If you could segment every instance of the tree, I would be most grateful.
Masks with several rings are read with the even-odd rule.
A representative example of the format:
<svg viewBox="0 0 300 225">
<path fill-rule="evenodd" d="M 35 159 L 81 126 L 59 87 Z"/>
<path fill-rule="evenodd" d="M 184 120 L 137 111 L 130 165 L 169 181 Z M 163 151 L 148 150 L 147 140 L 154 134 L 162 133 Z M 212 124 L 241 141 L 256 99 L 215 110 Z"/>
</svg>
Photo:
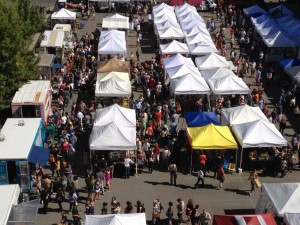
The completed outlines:
<svg viewBox="0 0 300 225">
<path fill-rule="evenodd" d="M 10 103 L 9 100 L 20 86 L 29 80 L 36 78 L 37 71 L 36 60 L 33 52 L 27 49 L 32 39 L 32 35 L 41 29 L 43 22 L 43 17 L 36 6 L 30 6 L 29 0 L 21 0 L 14 2 L 0 0 L 0 55 L 0 108 Z"/>
</svg>

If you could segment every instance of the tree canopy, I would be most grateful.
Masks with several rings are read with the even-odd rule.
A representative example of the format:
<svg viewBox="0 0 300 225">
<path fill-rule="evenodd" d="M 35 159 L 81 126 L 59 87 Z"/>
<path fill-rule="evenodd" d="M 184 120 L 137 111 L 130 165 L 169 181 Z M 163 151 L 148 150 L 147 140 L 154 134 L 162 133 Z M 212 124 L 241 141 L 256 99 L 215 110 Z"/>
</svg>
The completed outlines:
<svg viewBox="0 0 300 225">
<path fill-rule="evenodd" d="M 30 4 L 30 0 L 22 0 L 12 1 L 0 0 L 0 43 L 0 109 L 5 105 L 9 104 L 9 100 L 20 86 L 29 80 L 36 78 L 37 71 L 36 60 L 33 51 L 28 50 L 28 47 L 32 40 L 33 35 L 41 30 L 44 20 L 43 16 L 40 12 L 39 7 Z"/>
</svg>

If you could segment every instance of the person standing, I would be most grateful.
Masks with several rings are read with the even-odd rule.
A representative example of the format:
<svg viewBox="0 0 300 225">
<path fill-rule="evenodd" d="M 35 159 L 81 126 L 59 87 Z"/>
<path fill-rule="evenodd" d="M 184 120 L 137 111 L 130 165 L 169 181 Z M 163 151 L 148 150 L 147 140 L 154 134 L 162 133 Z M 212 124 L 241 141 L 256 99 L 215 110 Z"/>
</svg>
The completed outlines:
<svg viewBox="0 0 300 225">
<path fill-rule="evenodd" d="M 169 205 L 167 211 L 166 210 L 166 215 L 168 219 L 168 225 L 172 225 L 173 215 L 173 204 L 174 203 L 170 202 L 167 204 Z"/>
<path fill-rule="evenodd" d="M 221 189 L 225 180 L 225 172 L 222 164 L 221 164 L 218 169 L 217 176 L 217 180 L 219 180 L 219 185 L 216 189 L 218 190 Z"/>
<path fill-rule="evenodd" d="M 110 184 L 111 180 L 111 172 L 109 167 L 106 167 L 105 176 L 106 183 L 107 187 L 107 192 L 110 192 L 111 186 L 111 182 Z"/>
<path fill-rule="evenodd" d="M 178 173 L 176 164 L 175 163 L 173 159 L 170 163 L 170 164 L 168 169 L 170 173 L 170 184 L 176 186 L 177 174 Z"/>
<path fill-rule="evenodd" d="M 131 164 L 135 163 L 130 159 L 128 155 L 127 155 L 125 159 L 124 158 L 125 173 L 125 179 L 130 178 L 130 164 Z"/>
<path fill-rule="evenodd" d="M 182 198 L 178 198 L 177 201 L 178 202 L 177 209 L 178 223 L 179 225 L 181 224 L 183 220 L 183 216 L 184 210 L 185 205 L 183 200 L 180 199 Z"/>
<path fill-rule="evenodd" d="M 203 153 L 205 152 L 201 152 L 199 156 L 200 165 L 204 174 L 205 177 L 206 174 L 206 166 L 207 156 Z"/>
<path fill-rule="evenodd" d="M 255 187 L 256 183 L 255 180 L 258 179 L 258 176 L 255 169 L 252 169 L 249 176 L 248 181 L 252 182 L 251 183 L 251 189 L 249 195 L 250 197 L 252 193 L 255 189 Z"/>
<path fill-rule="evenodd" d="M 286 118 L 285 120 L 284 116 L 282 116 L 279 122 L 279 130 L 281 134 L 284 134 L 284 131 L 286 127 Z"/>
<path fill-rule="evenodd" d="M 203 211 L 200 216 L 200 219 L 201 225 L 209 225 L 211 221 L 211 219 L 212 219 L 210 214 L 205 210 L 207 209 L 203 209 Z"/>
<path fill-rule="evenodd" d="M 73 190 L 72 189 L 69 193 L 68 198 L 70 207 L 69 205 L 69 209 L 68 214 L 71 212 L 72 212 L 73 209 L 77 203 L 78 197 L 76 194 L 77 193 Z"/>
<path fill-rule="evenodd" d="M 166 145 L 162 153 L 162 165 L 163 169 L 167 169 L 167 168 L 169 164 L 169 159 L 171 155 L 171 151 L 169 150 L 167 146 Z"/>
<path fill-rule="evenodd" d="M 202 185 L 203 188 L 204 184 L 204 174 L 202 170 L 202 168 L 200 168 L 198 172 L 198 176 L 197 181 L 194 186 L 196 187 L 194 188 L 197 188 L 200 181 L 201 181 Z"/>
<path fill-rule="evenodd" d="M 186 224 L 191 225 L 192 219 L 192 212 L 194 211 L 194 207 L 193 200 L 191 199 L 189 199 L 187 203 L 186 210 L 186 214 L 188 221 L 188 223 Z"/>
<path fill-rule="evenodd" d="M 153 202 L 153 207 L 152 220 L 152 224 L 159 224 L 160 220 L 160 207 L 158 201 L 155 199 Z"/>
</svg>

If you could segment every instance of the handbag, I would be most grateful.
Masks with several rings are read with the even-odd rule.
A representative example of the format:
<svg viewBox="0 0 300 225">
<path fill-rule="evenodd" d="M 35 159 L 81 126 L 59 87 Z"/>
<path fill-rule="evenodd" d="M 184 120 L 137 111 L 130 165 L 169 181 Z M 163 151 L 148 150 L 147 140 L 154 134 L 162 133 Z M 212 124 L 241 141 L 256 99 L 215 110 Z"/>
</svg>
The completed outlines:
<svg viewBox="0 0 300 225">
<path fill-rule="evenodd" d="M 260 188 L 261 186 L 261 182 L 256 178 L 255 177 L 254 181 L 257 188 Z"/>
</svg>

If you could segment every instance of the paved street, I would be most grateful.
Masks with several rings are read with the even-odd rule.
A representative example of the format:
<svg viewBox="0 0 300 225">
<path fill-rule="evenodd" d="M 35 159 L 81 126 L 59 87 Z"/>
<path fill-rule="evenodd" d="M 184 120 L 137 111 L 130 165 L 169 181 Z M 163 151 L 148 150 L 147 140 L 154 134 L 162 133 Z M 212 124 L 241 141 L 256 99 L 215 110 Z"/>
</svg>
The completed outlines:
<svg viewBox="0 0 300 225">
<path fill-rule="evenodd" d="M 133 203 L 139 200 L 145 203 L 146 212 L 148 221 L 151 220 L 152 206 L 153 199 L 160 199 L 165 209 L 162 213 L 162 218 L 166 219 L 165 212 L 168 202 L 171 201 L 176 205 L 176 198 L 182 198 L 186 203 L 189 198 L 194 199 L 194 204 L 199 204 L 201 208 L 206 208 L 211 214 L 254 213 L 259 191 L 258 189 L 251 197 L 247 195 L 250 189 L 250 183 L 247 181 L 249 173 L 245 172 L 241 174 L 227 174 L 223 189 L 219 190 L 215 190 L 215 186 L 219 183 L 217 180 L 210 177 L 205 178 L 206 187 L 202 188 L 194 189 L 193 186 L 196 180 L 196 176 L 179 174 L 177 182 L 179 186 L 175 187 L 169 185 L 169 173 L 155 170 L 152 174 L 145 173 L 132 177 L 128 180 L 115 178 L 111 181 L 112 189 L 110 193 L 105 193 L 101 200 L 96 202 L 95 207 L 96 214 L 100 214 L 101 205 L 104 201 L 110 203 L 112 196 L 116 196 L 117 200 L 121 202 L 122 212 L 124 212 L 125 202 L 129 200 Z M 58 205 L 50 202 L 48 215 L 38 214 L 36 225 L 57 224 L 61 218 L 58 212 Z M 78 30 L 77 34 L 78 38 L 85 34 L 101 28 L 102 18 L 108 14 L 104 13 L 101 14 L 97 13 L 96 20 L 80 20 L 85 24 L 84 28 Z M 81 147 L 75 155 L 77 164 L 72 171 L 76 174 L 81 174 L 87 167 L 82 160 L 84 150 L 87 144 L 88 136 L 84 135 L 79 138 Z M 142 47 L 142 53 L 140 57 L 140 61 L 150 60 L 154 54 L 155 48 L 152 53 L 148 51 L 155 45 L 148 35 L 143 34 Z M 285 178 L 264 177 L 260 178 L 262 182 L 300 182 L 300 172 L 296 171 L 288 174 Z M 136 32 L 130 31 L 128 35 L 127 48 L 127 58 L 129 58 L 131 53 L 136 51 Z M 276 86 L 275 88 L 266 89 L 268 96 L 268 101 L 272 104 L 279 95 L 280 88 Z M 82 191 L 80 200 L 84 200 L 79 204 L 80 214 L 84 218 L 85 203 L 87 194 Z M 290 136 L 295 132 L 293 127 L 289 122 L 285 138 L 290 141 Z M 205 19 L 213 15 L 210 13 L 200 13 Z M 245 82 L 253 84 L 254 80 L 246 77 Z M 63 207 L 66 211 L 70 205 L 67 203 L 63 203 Z M 81 177 L 80 182 L 80 187 L 85 187 L 84 181 Z M 76 100 L 76 94 L 72 100 Z"/>
</svg>

